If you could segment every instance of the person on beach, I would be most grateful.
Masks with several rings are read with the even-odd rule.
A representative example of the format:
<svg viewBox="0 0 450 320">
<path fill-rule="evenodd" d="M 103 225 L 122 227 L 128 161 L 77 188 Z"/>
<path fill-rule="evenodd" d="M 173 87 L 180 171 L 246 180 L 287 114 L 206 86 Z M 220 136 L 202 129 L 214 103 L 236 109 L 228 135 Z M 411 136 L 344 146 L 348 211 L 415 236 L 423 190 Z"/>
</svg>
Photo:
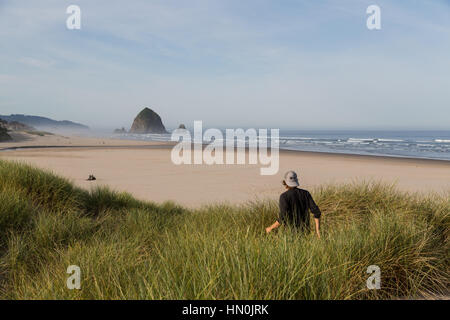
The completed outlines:
<svg viewBox="0 0 450 320">
<path fill-rule="evenodd" d="M 320 239 L 320 221 L 321 211 L 314 201 L 310 193 L 306 190 L 297 188 L 299 185 L 297 175 L 294 171 L 288 171 L 284 177 L 283 184 L 287 190 L 280 195 L 279 204 L 279 217 L 275 223 L 265 229 L 267 233 L 269 233 L 283 224 L 287 226 L 296 228 L 296 229 L 304 232 L 309 230 L 309 218 L 308 211 L 314 214 L 315 228 L 315 232 Z"/>
</svg>

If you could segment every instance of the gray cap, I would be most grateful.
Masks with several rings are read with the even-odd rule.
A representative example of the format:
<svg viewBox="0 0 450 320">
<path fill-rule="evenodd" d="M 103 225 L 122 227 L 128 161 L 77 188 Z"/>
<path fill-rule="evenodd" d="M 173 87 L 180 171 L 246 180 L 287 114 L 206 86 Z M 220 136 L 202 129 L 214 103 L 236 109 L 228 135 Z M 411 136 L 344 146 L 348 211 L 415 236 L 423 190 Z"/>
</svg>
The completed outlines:
<svg viewBox="0 0 450 320">
<path fill-rule="evenodd" d="M 287 186 L 291 187 L 295 187 L 299 186 L 298 177 L 297 179 L 297 174 L 293 171 L 287 171 L 284 176 L 284 180 Z"/>
</svg>

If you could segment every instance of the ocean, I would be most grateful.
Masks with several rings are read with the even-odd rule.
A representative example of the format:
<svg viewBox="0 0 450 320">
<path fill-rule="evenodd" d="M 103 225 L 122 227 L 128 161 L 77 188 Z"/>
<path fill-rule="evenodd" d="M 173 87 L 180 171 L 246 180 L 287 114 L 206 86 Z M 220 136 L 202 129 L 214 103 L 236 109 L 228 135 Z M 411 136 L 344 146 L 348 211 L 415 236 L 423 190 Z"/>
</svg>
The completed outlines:
<svg viewBox="0 0 450 320">
<path fill-rule="evenodd" d="M 313 130 L 309 131 L 299 130 L 280 130 L 280 149 L 332 153 L 366 155 L 398 157 L 428 159 L 450 160 L 450 130 L 438 131 L 341 131 Z M 155 141 L 171 141 L 171 134 L 123 134 L 121 135 L 114 135 L 115 138 Z"/>
</svg>

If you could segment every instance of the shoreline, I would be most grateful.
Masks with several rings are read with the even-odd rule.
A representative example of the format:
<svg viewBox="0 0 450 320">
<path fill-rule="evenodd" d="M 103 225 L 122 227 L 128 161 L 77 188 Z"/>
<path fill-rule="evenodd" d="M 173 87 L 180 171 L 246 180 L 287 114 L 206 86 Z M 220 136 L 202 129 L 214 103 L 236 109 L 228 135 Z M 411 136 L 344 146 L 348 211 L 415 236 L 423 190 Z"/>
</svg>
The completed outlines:
<svg viewBox="0 0 450 320">
<path fill-rule="evenodd" d="M 279 150 L 279 171 L 274 175 L 260 175 L 260 169 L 269 165 L 249 164 L 246 156 L 246 164 L 223 164 L 203 165 L 189 164 L 175 165 L 171 159 L 171 149 L 176 143 L 86 138 L 56 136 L 36 137 L 25 142 L 5 143 L 0 151 L 0 159 L 24 162 L 53 172 L 69 179 L 78 186 L 87 189 L 98 186 L 107 186 L 114 190 L 128 192 L 139 199 L 157 202 L 172 201 L 191 208 L 217 203 L 240 204 L 259 199 L 277 199 L 284 190 L 281 184 L 284 172 L 293 170 L 299 173 L 301 188 L 313 190 L 314 188 L 332 184 L 336 185 L 364 181 L 372 181 L 393 184 L 401 191 L 409 192 L 450 194 L 450 161 L 433 159 L 422 159 L 303 151 L 291 150 Z M 91 173 L 96 176 L 97 181 L 85 181 Z"/>
<path fill-rule="evenodd" d="M 126 144 L 120 145 L 48 145 L 18 146 L 0 148 L 0 152 L 9 151 L 17 151 L 30 149 L 34 150 L 39 149 L 117 149 L 128 149 L 132 148 L 141 149 L 168 149 L 173 147 L 177 143 L 170 144 L 170 142 L 160 141 L 146 141 L 148 144 L 128 145 Z M 427 158 L 419 157 L 413 157 L 390 155 L 381 155 L 374 154 L 372 155 L 364 154 L 332 152 L 318 151 L 310 151 L 286 149 L 279 148 L 279 153 L 296 153 L 329 156 L 339 156 L 352 158 L 354 157 L 384 159 L 397 159 L 403 161 L 408 160 L 416 162 L 433 162 L 446 163 L 450 164 L 450 160 L 444 159 Z M 125 141 L 137 141 L 135 140 L 128 140 L 118 139 Z M 203 147 L 207 146 L 209 144 L 203 144 Z M 246 151 L 249 149 L 246 146 Z"/>
<path fill-rule="evenodd" d="M 410 160 L 416 162 L 424 161 L 425 162 L 430 162 L 428 161 L 434 162 L 445 163 L 450 164 L 450 160 L 444 159 L 427 158 L 419 157 L 415 158 L 415 157 L 400 156 L 392 155 L 375 155 L 377 154 L 369 155 L 365 154 L 347 153 L 316 151 L 290 150 L 292 149 L 280 149 L 280 152 L 291 152 L 296 153 L 313 154 L 317 154 L 327 156 L 334 156 L 353 157 L 357 157 L 371 159 L 369 158 L 383 159 L 387 159 L 392 160 L 397 159 L 401 161 L 406 161 Z"/>
<path fill-rule="evenodd" d="M 69 135 L 65 136 L 57 133 L 53 133 L 42 136 L 37 136 L 22 132 L 12 132 L 13 141 L 9 141 L 0 143 L 0 152 L 5 151 L 14 151 L 32 149 L 77 149 L 90 149 L 97 148 L 102 149 L 113 148 L 118 149 L 122 148 L 163 149 L 168 149 L 179 143 L 170 141 L 157 141 L 145 140 L 127 139 L 111 137 L 101 137 L 77 135 Z M 361 158 L 390 159 L 388 160 L 397 159 L 400 161 L 428 162 L 445 163 L 450 163 L 449 159 L 418 157 L 382 154 L 365 154 L 338 152 L 320 151 L 311 151 L 279 148 L 279 153 L 290 153 L 319 155 L 326 156 L 339 156 L 353 158 L 357 157 Z M 83 143 L 76 144 L 72 144 L 71 140 L 80 141 Z M 204 143 L 203 148 L 209 144 Z M 245 147 L 247 152 L 248 146 Z"/>
</svg>

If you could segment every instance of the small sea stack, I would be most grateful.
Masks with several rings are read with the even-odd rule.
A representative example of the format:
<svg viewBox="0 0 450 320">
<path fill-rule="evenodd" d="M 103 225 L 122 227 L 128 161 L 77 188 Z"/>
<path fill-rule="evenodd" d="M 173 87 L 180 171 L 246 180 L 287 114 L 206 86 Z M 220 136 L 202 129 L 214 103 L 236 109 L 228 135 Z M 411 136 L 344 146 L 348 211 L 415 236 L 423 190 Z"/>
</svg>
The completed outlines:
<svg viewBox="0 0 450 320">
<path fill-rule="evenodd" d="M 123 127 L 120 129 L 116 129 L 114 130 L 114 134 L 126 134 L 127 132 L 127 130 Z"/>
</svg>

